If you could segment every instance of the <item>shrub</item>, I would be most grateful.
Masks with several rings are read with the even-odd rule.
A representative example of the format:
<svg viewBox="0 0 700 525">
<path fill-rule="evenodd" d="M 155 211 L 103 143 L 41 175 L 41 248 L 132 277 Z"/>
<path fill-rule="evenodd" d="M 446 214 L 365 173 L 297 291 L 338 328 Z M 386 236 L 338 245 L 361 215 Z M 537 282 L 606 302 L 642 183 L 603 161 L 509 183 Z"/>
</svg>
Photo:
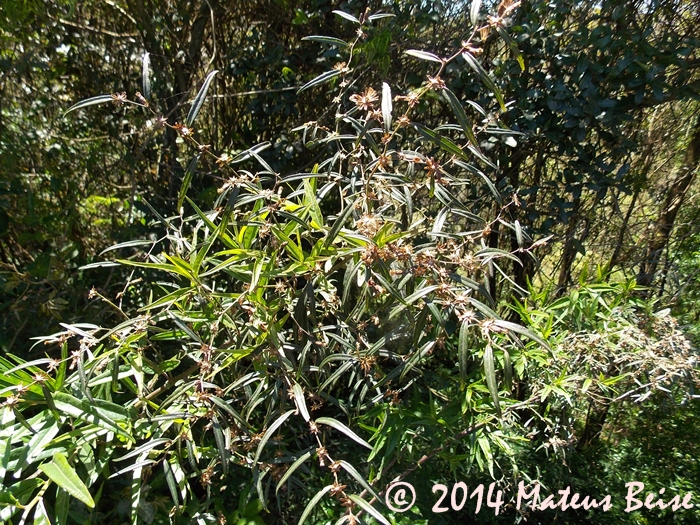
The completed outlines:
<svg viewBox="0 0 700 525">
<path fill-rule="evenodd" d="M 491 181 L 499 166 L 486 154 L 480 136 L 507 138 L 516 134 L 498 121 L 506 101 L 479 62 L 479 42 L 494 31 L 506 39 L 504 20 L 515 5 L 503 1 L 496 16 L 482 24 L 478 1 L 471 13 L 472 33 L 446 58 L 421 50 L 409 50 L 407 55 L 434 65 L 434 72 L 419 89 L 400 94 L 396 81 L 361 88 L 363 73 L 374 56 L 361 46 L 367 28 L 387 15 L 336 13 L 358 28 L 353 42 L 318 35 L 307 38 L 338 48 L 341 57 L 334 68 L 303 85 L 301 92 L 329 85 L 333 101 L 324 118 L 295 128 L 318 159 L 307 171 L 282 175 L 260 156 L 267 142 L 234 154 L 213 152 L 194 125 L 217 78 L 215 70 L 206 77 L 184 122 L 171 124 L 159 113 L 150 92 L 148 55 L 144 56 L 142 93 L 97 96 L 74 105 L 69 112 L 102 103 L 139 105 L 157 126 L 167 127 L 191 148 L 178 199 L 179 214 L 165 217 L 144 201 L 163 230 L 159 239 L 136 239 L 112 247 L 122 258 L 90 266 L 124 265 L 134 270 L 116 301 L 92 292 L 125 319 L 110 329 L 87 324 L 64 324 L 65 331 L 41 340 L 61 347 L 61 359 L 0 359 L 3 404 L 0 449 L 4 495 L 0 518 L 56 522 L 231 523 L 329 521 L 353 523 L 365 515 L 387 524 L 382 487 L 423 465 L 435 480 L 488 474 L 511 486 L 519 465 L 518 452 L 534 418 L 550 441 L 558 445 L 572 391 L 592 392 L 585 363 L 573 371 L 562 365 L 572 349 L 551 351 L 547 343 L 561 299 L 541 317 L 536 307 L 520 306 L 519 313 L 533 329 L 501 318 L 509 310 L 492 298 L 497 277 L 512 282 L 501 259 L 519 262 L 537 245 L 507 213 L 518 197 L 501 194 Z M 497 109 L 463 100 L 449 87 L 451 72 L 467 68 L 494 93 Z M 196 173 L 210 173 L 220 183 L 210 208 L 187 197 Z M 513 252 L 502 251 L 488 242 L 495 227 L 511 229 L 519 247 Z M 433 129 L 421 124 L 421 116 L 438 108 L 449 108 L 452 119 Z M 571 312 L 591 307 L 570 298 Z M 595 381 L 596 394 L 605 393 L 606 380 Z"/>
</svg>

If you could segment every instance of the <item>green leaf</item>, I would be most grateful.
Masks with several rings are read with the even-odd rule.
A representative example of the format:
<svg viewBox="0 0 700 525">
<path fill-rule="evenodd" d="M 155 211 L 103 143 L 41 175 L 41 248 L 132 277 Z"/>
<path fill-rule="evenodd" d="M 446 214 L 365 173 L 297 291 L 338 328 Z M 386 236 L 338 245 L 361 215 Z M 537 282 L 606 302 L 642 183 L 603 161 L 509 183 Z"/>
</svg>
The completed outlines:
<svg viewBox="0 0 700 525">
<path fill-rule="evenodd" d="M 333 13 L 343 18 L 353 22 L 357 24 L 360 24 L 360 20 L 355 17 L 345 12 L 338 10 L 333 10 Z"/>
<path fill-rule="evenodd" d="M 343 460 L 340 460 L 340 464 L 342 468 L 348 472 L 352 477 L 362 485 L 364 489 L 368 491 L 372 496 L 378 500 L 380 500 L 380 495 L 376 491 L 364 478 L 354 467 L 353 465 Z"/>
<path fill-rule="evenodd" d="M 198 154 L 191 160 L 185 172 L 179 194 L 177 208 L 179 210 L 182 208 L 186 195 L 191 183 L 192 178 L 196 168 L 200 155 Z"/>
<path fill-rule="evenodd" d="M 494 94 L 503 112 L 506 111 L 505 101 L 502 94 L 489 75 L 484 69 L 477 59 L 473 55 L 466 50 L 462 55 L 465 60 L 468 64 L 480 77 L 482 81 Z"/>
<path fill-rule="evenodd" d="M 70 499 L 70 495 L 66 491 L 61 488 L 57 486 L 56 498 L 55 503 L 55 513 L 56 525 L 68 525 L 68 516 Z"/>
<path fill-rule="evenodd" d="M 340 231 L 343 225 L 348 218 L 354 211 L 354 207 L 351 205 L 347 205 L 340 215 L 337 218 L 334 222 L 325 240 L 324 247 L 329 247 L 333 242 Z"/>
<path fill-rule="evenodd" d="M 501 416 L 500 402 L 498 393 L 498 389 L 495 370 L 495 366 L 493 352 L 491 345 L 489 343 L 486 347 L 483 358 L 486 383 L 494 403 L 494 406 L 499 417 Z"/>
<path fill-rule="evenodd" d="M 478 149 L 479 145 L 473 130 L 472 124 L 467 116 L 461 103 L 454 93 L 447 88 L 443 88 L 442 93 L 450 105 L 460 125 L 464 131 L 469 141 Z"/>
<path fill-rule="evenodd" d="M 95 504 L 87 488 L 67 461 L 66 456 L 58 452 L 54 454 L 53 459 L 50 463 L 41 464 L 39 468 L 48 478 L 71 495 L 84 503 L 90 508 L 94 508 Z"/>
<path fill-rule="evenodd" d="M 387 133 L 390 132 L 392 119 L 392 101 L 391 88 L 385 81 L 382 86 L 382 100 L 381 105 L 382 109 L 382 113 L 384 124 L 384 128 Z"/>
<path fill-rule="evenodd" d="M 281 415 L 267 430 L 264 435 L 261 439 L 256 452 L 253 463 L 257 464 L 263 449 L 265 445 L 270 438 L 285 421 L 293 414 L 294 414 L 295 410 L 290 410 Z"/>
<path fill-rule="evenodd" d="M 516 44 L 512 39 L 504 28 L 497 24 L 496 26 L 495 26 L 499 34 L 504 41 L 510 48 L 512 53 L 519 65 L 521 69 L 521 71 L 525 71 L 525 65 L 523 57 Z"/>
<path fill-rule="evenodd" d="M 112 432 L 114 432 L 128 439 L 133 442 L 134 438 L 107 415 L 108 411 L 110 415 L 119 414 L 118 410 L 125 410 L 124 408 L 109 402 L 98 402 L 102 406 L 99 408 L 91 404 L 86 400 L 80 400 L 69 394 L 62 392 L 58 392 L 54 394 L 54 402 L 58 411 L 83 420 Z"/>
<path fill-rule="evenodd" d="M 308 459 L 309 459 L 314 452 L 313 450 L 309 450 L 301 456 L 293 463 L 289 466 L 282 477 L 277 483 L 276 494 L 291 475 Z"/>
<path fill-rule="evenodd" d="M 367 20 L 372 21 L 378 20 L 384 18 L 393 17 L 397 16 L 396 15 L 389 13 L 375 13 L 377 14 L 370 15 L 367 19 Z"/>
<path fill-rule="evenodd" d="M 336 45 L 340 47 L 348 47 L 348 43 L 340 39 L 332 37 L 325 36 L 311 35 L 313 36 L 308 36 L 301 39 L 303 41 L 314 41 L 328 44 L 332 45 Z"/>
<path fill-rule="evenodd" d="M 320 417 L 314 421 L 318 424 L 323 424 L 331 427 L 343 433 L 350 438 L 361 445 L 371 450 L 374 448 L 356 434 L 349 428 L 347 426 L 333 418 L 329 417 Z"/>
<path fill-rule="evenodd" d="M 349 498 L 350 499 L 378 521 L 384 525 L 390 525 L 390 522 L 385 518 L 373 507 L 366 501 L 358 495 L 350 495 Z"/>
<path fill-rule="evenodd" d="M 214 77 L 218 72 L 218 70 L 214 70 L 208 74 L 190 109 L 185 122 L 188 127 L 192 125 L 197 116 L 200 111 L 205 99 L 209 87 Z"/>
<path fill-rule="evenodd" d="M 150 54 L 146 51 L 143 56 L 142 63 L 142 88 L 143 92 L 142 94 L 146 100 L 150 99 L 151 95 L 150 68 Z"/>
<path fill-rule="evenodd" d="M 479 17 L 479 13 L 481 6 L 481 0 L 473 0 L 470 7 L 470 19 L 472 24 L 475 25 L 477 24 Z"/>
<path fill-rule="evenodd" d="M 101 104 L 114 101 L 112 95 L 100 95 L 98 96 L 92 97 L 81 101 L 75 104 L 65 111 L 63 115 L 65 117 L 69 113 L 75 110 L 93 105 Z"/>
<path fill-rule="evenodd" d="M 419 50 L 411 49 L 406 51 L 405 50 L 405 54 L 424 60 L 441 63 L 444 61 L 439 57 L 432 53 Z"/>
<path fill-rule="evenodd" d="M 458 344 L 458 358 L 460 377 L 460 384 L 462 389 L 466 384 L 468 359 L 469 355 L 469 324 L 466 320 L 461 323 Z"/>
<path fill-rule="evenodd" d="M 163 462 L 163 466 L 166 482 L 170 491 L 173 502 L 175 505 L 179 505 L 178 488 L 177 483 L 170 464 L 166 458 Z"/>
<path fill-rule="evenodd" d="M 507 392 L 510 392 L 512 388 L 512 380 L 513 370 L 510 355 L 507 349 L 503 349 L 504 359 L 504 385 Z"/>
<path fill-rule="evenodd" d="M 33 525 L 51 525 L 45 507 L 44 502 L 42 497 L 37 503 L 34 514 L 34 518 Z"/>
<path fill-rule="evenodd" d="M 333 485 L 328 485 L 316 494 L 309 502 L 303 512 L 297 525 L 303 525 L 303 524 L 309 516 L 316 505 L 322 498 L 323 496 L 333 488 Z"/>
<path fill-rule="evenodd" d="M 518 324 L 498 319 L 494 319 L 494 323 L 495 325 L 508 330 L 514 332 L 518 333 L 538 343 L 549 352 L 551 353 L 552 351 L 550 347 L 546 341 L 541 337 L 525 327 Z"/>
<path fill-rule="evenodd" d="M 310 416 L 306 404 L 302 387 L 297 383 L 295 383 L 292 388 L 292 390 L 294 397 L 295 403 L 298 409 L 304 420 L 308 422 L 310 420 Z"/>
<path fill-rule="evenodd" d="M 312 80 L 302 86 L 296 93 L 300 93 L 305 90 L 310 88 L 324 83 L 341 74 L 339 70 L 332 70 L 324 73 L 316 77 Z"/>
</svg>

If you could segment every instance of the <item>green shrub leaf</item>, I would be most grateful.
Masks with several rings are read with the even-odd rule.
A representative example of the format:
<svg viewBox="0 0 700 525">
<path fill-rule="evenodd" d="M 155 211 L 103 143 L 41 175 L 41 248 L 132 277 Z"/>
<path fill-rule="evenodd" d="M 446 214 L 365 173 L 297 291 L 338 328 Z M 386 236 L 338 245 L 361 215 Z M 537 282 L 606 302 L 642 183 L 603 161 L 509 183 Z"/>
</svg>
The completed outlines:
<svg viewBox="0 0 700 525">
<path fill-rule="evenodd" d="M 95 504 L 90 494 L 88 489 L 78 476 L 74 469 L 70 466 L 65 455 L 59 452 L 55 453 L 51 462 L 39 465 L 39 469 L 46 474 L 48 478 L 71 495 L 84 503 L 90 508 L 94 508 Z"/>
</svg>

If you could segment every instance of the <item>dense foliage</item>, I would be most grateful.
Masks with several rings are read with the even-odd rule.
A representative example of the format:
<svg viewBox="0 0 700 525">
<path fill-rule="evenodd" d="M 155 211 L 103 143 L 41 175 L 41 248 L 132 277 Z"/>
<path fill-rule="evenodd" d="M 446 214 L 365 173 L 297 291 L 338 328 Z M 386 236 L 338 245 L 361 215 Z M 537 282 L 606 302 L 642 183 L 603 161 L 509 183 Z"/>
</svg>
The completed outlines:
<svg viewBox="0 0 700 525">
<path fill-rule="evenodd" d="M 501 2 L 497 4 L 269 2 L 124 2 L 100 4 L 9 2 L 0 7 L 1 77 L 0 133 L 0 275 L 3 331 L 0 335 L 0 521 L 16 523 L 452 523 L 474 518 L 488 524 L 530 521 L 573 523 L 695 523 L 694 510 L 624 509 L 625 482 L 640 481 L 651 491 L 681 496 L 700 485 L 692 427 L 698 422 L 697 287 L 699 240 L 696 204 L 700 143 L 698 120 L 698 5 L 693 2 Z M 536 481 L 547 495 L 566 488 L 595 497 L 613 494 L 613 509 L 516 509 L 517 485 Z M 434 513 L 434 484 L 494 484 L 504 498 L 498 514 L 490 494 L 477 516 L 473 497 L 460 512 Z M 391 512 L 383 498 L 393 480 L 410 481 L 420 495 L 412 512 Z"/>
</svg>

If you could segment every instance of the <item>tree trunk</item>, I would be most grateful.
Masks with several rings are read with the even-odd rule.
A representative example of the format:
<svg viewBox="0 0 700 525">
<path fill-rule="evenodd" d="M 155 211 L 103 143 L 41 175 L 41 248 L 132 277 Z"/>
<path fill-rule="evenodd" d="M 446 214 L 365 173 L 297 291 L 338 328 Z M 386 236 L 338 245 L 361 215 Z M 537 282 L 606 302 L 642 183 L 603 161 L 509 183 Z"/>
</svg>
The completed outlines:
<svg viewBox="0 0 700 525">
<path fill-rule="evenodd" d="M 637 278 L 637 283 L 642 286 L 650 286 L 653 282 L 663 252 L 667 247 L 676 218 L 696 174 L 700 159 L 700 121 L 698 121 L 681 163 L 676 170 L 661 208 L 658 220 L 654 224 L 646 254 L 640 268 Z"/>
</svg>

